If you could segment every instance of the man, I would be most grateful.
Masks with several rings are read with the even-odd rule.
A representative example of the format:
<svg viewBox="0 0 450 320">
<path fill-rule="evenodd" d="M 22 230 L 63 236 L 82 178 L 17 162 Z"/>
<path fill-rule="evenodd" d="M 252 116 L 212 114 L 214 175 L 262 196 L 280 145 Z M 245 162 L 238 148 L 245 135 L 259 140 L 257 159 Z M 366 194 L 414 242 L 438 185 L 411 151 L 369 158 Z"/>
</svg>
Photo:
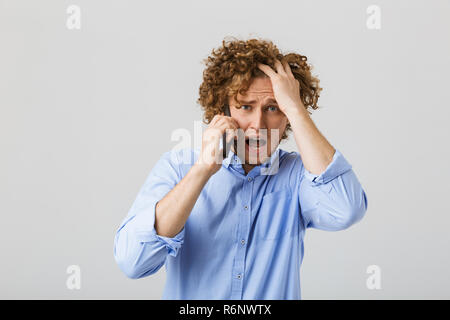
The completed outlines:
<svg viewBox="0 0 450 320">
<path fill-rule="evenodd" d="M 314 108 L 319 92 L 303 55 L 286 55 L 279 60 L 280 55 L 273 44 L 258 40 L 228 42 L 214 54 L 200 90 L 201 101 L 211 122 L 203 133 L 201 150 L 182 150 L 166 152 L 155 165 L 139 193 L 128 215 L 117 230 L 114 251 L 115 258 L 122 271 L 130 278 L 141 278 L 153 274 L 165 264 L 167 276 L 163 299 L 300 299 L 300 268 L 303 256 L 303 237 L 307 227 L 333 231 L 346 229 L 363 217 L 367 208 L 367 198 L 351 166 L 339 151 L 332 146 L 317 129 L 307 111 L 308 106 Z M 279 136 L 285 137 L 288 127 L 292 130 L 299 152 L 287 152 L 278 148 Z M 221 158 L 222 149 L 217 149 L 225 133 L 227 142 L 236 141 L 225 159 Z M 247 89 L 232 95 L 234 85 L 244 86 L 247 78 Z M 223 114 L 223 96 L 230 111 L 230 117 Z M 245 148 L 242 141 L 238 132 L 245 134 Z M 186 152 L 194 161 L 186 164 Z"/>
</svg>

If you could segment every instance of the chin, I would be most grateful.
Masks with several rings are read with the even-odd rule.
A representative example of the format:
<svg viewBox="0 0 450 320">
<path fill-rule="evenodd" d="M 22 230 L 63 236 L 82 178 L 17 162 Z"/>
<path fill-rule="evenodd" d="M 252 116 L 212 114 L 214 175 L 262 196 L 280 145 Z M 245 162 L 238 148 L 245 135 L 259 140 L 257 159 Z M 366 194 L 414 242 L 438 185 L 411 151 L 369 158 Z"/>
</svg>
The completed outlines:
<svg viewBox="0 0 450 320">
<path fill-rule="evenodd" d="M 270 155 L 269 155 L 266 157 L 261 159 L 259 156 L 257 158 L 253 156 L 253 157 L 248 156 L 250 155 L 246 155 L 245 162 L 246 164 L 253 165 L 259 165 L 263 163 L 269 159 L 270 157 Z"/>
<path fill-rule="evenodd" d="M 250 165 L 256 166 L 261 164 L 267 161 L 271 157 L 272 153 L 269 145 L 267 149 L 265 151 L 264 149 L 259 152 L 250 154 L 250 150 L 249 150 L 248 146 L 246 146 L 245 151 L 245 164 Z M 236 148 L 237 150 L 236 142 L 234 145 L 233 152 L 236 153 Z M 240 156 L 241 160 L 242 162 L 242 156 L 241 158 Z"/>
</svg>

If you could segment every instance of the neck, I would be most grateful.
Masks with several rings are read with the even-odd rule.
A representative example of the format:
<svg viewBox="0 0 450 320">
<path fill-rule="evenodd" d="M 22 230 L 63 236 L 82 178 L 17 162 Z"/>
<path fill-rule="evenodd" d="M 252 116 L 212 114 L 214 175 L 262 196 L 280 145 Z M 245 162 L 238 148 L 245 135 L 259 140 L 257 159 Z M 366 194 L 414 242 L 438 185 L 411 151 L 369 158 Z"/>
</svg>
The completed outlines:
<svg viewBox="0 0 450 320">
<path fill-rule="evenodd" d="M 243 164 L 242 166 L 244 170 L 246 175 L 257 165 L 252 164 L 254 165 L 250 164 Z"/>
<path fill-rule="evenodd" d="M 257 164 L 251 164 L 245 163 L 245 159 L 241 159 L 242 166 L 244 171 L 246 176 Z M 233 145 L 232 147 L 232 151 L 236 154 L 237 154 L 236 150 Z"/>
</svg>

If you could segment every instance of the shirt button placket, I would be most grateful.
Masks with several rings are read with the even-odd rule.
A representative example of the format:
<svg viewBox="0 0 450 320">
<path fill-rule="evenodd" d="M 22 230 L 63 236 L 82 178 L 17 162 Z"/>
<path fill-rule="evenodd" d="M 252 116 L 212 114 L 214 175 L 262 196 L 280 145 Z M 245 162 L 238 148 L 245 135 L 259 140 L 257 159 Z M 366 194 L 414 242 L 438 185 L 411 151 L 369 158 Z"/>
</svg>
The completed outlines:
<svg viewBox="0 0 450 320">
<path fill-rule="evenodd" d="M 254 179 L 253 177 L 247 177 L 244 181 L 242 196 L 242 200 L 245 201 L 243 205 L 243 209 L 240 214 L 239 217 L 238 236 L 237 240 L 239 245 L 237 249 L 233 271 L 234 276 L 233 285 L 233 294 L 232 299 L 242 299 L 243 281 L 245 273 L 245 266 L 246 246 L 248 237 L 251 220 L 250 210 L 252 190 L 252 186 Z"/>
</svg>

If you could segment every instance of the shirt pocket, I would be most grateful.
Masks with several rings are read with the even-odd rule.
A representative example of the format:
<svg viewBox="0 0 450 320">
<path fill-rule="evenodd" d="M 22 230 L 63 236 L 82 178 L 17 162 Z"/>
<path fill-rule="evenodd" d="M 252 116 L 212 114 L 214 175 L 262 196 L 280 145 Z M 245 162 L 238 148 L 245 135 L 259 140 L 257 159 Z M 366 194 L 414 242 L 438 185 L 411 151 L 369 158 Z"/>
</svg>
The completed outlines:
<svg viewBox="0 0 450 320">
<path fill-rule="evenodd" d="M 283 236 L 294 227 L 296 222 L 294 212 L 291 212 L 290 205 L 292 201 L 292 193 L 290 188 L 283 188 L 283 189 L 267 194 L 263 198 L 257 215 L 256 228 L 256 233 L 259 239 L 272 240 L 277 239 Z"/>
</svg>

